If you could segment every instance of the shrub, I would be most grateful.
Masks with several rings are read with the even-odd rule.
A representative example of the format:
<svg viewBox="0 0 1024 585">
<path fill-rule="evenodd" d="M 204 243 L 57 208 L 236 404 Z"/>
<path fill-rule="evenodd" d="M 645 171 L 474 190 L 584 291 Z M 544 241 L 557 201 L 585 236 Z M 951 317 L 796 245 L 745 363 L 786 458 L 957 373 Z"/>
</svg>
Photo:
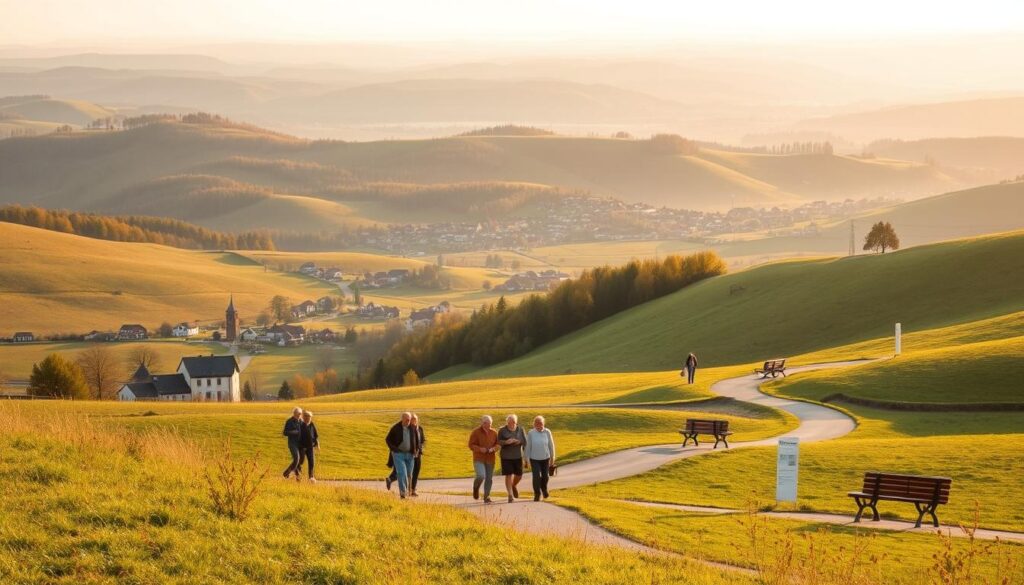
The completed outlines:
<svg viewBox="0 0 1024 585">
<path fill-rule="evenodd" d="M 259 493 L 267 472 L 258 462 L 256 457 L 235 459 L 230 450 L 230 445 L 226 445 L 222 456 L 216 460 L 216 471 L 210 471 L 208 466 L 203 473 L 208 492 L 215 512 L 220 515 L 234 520 L 241 521 L 247 518 Z"/>
</svg>

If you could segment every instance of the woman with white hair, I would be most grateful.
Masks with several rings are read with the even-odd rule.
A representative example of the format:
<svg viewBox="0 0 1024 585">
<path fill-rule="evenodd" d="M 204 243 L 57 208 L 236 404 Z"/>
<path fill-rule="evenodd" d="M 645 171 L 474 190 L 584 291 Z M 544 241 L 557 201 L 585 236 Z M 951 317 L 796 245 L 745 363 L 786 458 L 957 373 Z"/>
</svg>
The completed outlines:
<svg viewBox="0 0 1024 585">
<path fill-rule="evenodd" d="M 508 502 L 513 502 L 519 495 L 517 487 L 523 477 L 524 461 L 524 451 L 526 440 L 525 432 L 518 424 L 518 418 L 516 414 L 509 414 L 506 418 L 506 424 L 498 432 L 498 440 L 501 447 L 500 451 L 501 463 L 501 473 L 504 477 Z"/>
<path fill-rule="evenodd" d="M 491 503 L 490 494 L 493 482 L 493 476 L 496 454 L 500 449 L 498 442 L 498 434 L 492 427 L 492 418 L 486 415 L 481 418 L 481 424 L 473 430 L 469 438 L 468 445 L 473 454 L 473 463 L 475 475 L 473 486 L 473 499 L 479 499 L 479 491 L 482 483 L 484 488 L 484 503 Z"/>
<path fill-rule="evenodd" d="M 300 427 L 299 449 L 300 453 L 299 469 L 305 461 L 308 465 L 308 478 L 311 483 L 315 483 L 314 469 L 315 463 L 314 449 L 319 450 L 319 446 L 318 432 L 315 425 L 312 420 L 313 416 L 312 412 L 308 410 L 304 410 L 302 414 L 302 421 Z M 296 475 L 296 480 L 299 481 L 301 475 L 297 470 Z"/>
<path fill-rule="evenodd" d="M 548 486 L 550 469 L 555 465 L 555 445 L 551 431 L 545 425 L 545 420 L 543 416 L 536 416 L 533 422 L 533 428 L 527 433 L 525 452 L 532 475 L 534 501 L 539 501 L 542 495 L 545 500 L 549 497 Z"/>
</svg>

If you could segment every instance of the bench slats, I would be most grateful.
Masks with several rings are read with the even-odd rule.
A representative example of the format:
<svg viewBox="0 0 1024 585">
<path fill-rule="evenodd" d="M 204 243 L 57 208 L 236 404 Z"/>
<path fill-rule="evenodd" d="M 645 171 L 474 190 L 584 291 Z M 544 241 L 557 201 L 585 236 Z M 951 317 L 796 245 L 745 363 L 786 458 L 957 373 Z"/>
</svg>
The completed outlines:
<svg viewBox="0 0 1024 585">
<path fill-rule="evenodd" d="M 867 472 L 864 476 L 862 491 L 849 493 L 857 502 L 859 509 L 854 521 L 858 523 L 865 509 L 871 509 L 875 521 L 879 519 L 876 505 L 879 500 L 895 501 L 913 503 L 919 513 L 916 526 L 920 527 L 924 514 L 930 514 L 934 525 L 939 526 L 935 511 L 938 505 L 948 503 L 952 479 L 947 477 L 906 475 L 875 472 Z"/>
</svg>

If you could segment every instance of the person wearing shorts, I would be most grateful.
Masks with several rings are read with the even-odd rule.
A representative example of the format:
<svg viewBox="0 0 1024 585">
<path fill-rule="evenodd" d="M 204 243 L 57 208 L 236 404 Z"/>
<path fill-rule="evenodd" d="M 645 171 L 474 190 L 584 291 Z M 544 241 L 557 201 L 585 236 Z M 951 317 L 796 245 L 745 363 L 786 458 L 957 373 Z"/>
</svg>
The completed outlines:
<svg viewBox="0 0 1024 585">
<path fill-rule="evenodd" d="M 506 417 L 506 424 L 498 432 L 498 442 L 501 447 L 500 453 L 501 463 L 501 472 L 504 477 L 508 502 L 512 502 L 519 497 L 518 485 L 522 479 L 524 464 L 524 453 L 526 438 L 523 428 L 518 425 L 518 418 L 516 414 L 511 414 Z"/>
</svg>

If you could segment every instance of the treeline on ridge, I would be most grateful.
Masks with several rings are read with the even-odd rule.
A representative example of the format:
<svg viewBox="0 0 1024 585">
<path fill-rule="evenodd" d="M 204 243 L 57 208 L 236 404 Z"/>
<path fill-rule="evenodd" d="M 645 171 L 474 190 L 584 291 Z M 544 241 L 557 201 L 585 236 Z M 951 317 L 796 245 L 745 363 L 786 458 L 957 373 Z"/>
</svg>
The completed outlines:
<svg viewBox="0 0 1024 585">
<path fill-rule="evenodd" d="M 397 386 L 411 369 L 421 378 L 458 364 L 492 365 L 521 356 L 542 345 L 627 309 L 674 292 L 704 279 L 725 273 L 726 265 L 714 252 L 704 251 L 685 256 L 672 255 L 662 260 L 634 260 L 621 267 L 601 267 L 586 271 L 577 279 L 566 281 L 545 295 L 531 295 L 510 309 L 503 296 L 497 303 L 484 306 L 467 320 L 454 317 L 437 320 L 434 325 L 406 336 L 391 347 L 374 367 L 364 370 L 357 383 L 362 388 Z"/>
<path fill-rule="evenodd" d="M 196 249 L 275 250 L 274 242 L 268 232 L 229 233 L 214 231 L 174 219 L 145 216 L 107 216 L 98 214 L 12 205 L 0 208 L 0 221 L 110 241 L 162 244 L 179 248 Z"/>
<path fill-rule="evenodd" d="M 323 195 L 337 201 L 378 201 L 395 208 L 404 209 L 440 210 L 455 213 L 479 213 L 498 214 L 511 212 L 533 203 L 552 201 L 562 197 L 585 195 L 582 191 L 531 183 L 488 181 L 474 182 L 421 184 L 392 182 L 371 182 L 337 186 L 326 191 Z"/>
</svg>

